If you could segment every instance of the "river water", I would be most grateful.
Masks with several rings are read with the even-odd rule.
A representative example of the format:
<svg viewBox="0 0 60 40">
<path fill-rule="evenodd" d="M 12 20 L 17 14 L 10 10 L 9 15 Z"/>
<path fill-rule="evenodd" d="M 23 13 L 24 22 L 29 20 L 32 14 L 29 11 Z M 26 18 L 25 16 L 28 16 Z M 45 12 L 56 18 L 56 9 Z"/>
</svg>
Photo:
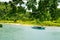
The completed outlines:
<svg viewBox="0 0 60 40">
<path fill-rule="evenodd" d="M 51 27 L 53 28 L 49 27 L 46 27 L 45 30 L 42 30 L 34 29 L 31 27 L 19 25 L 6 24 L 3 24 L 3 28 L 0 28 L 0 40 L 60 40 L 60 28 L 58 27 Z"/>
</svg>

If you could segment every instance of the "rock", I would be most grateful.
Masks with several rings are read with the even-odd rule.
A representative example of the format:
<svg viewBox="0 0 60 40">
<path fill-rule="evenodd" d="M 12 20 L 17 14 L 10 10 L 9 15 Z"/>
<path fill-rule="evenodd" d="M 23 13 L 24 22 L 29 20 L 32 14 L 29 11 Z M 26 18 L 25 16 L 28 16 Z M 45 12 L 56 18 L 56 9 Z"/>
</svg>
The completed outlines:
<svg viewBox="0 0 60 40">
<path fill-rule="evenodd" d="M 0 24 L 0 29 L 2 26 L 2 24 Z"/>
</svg>

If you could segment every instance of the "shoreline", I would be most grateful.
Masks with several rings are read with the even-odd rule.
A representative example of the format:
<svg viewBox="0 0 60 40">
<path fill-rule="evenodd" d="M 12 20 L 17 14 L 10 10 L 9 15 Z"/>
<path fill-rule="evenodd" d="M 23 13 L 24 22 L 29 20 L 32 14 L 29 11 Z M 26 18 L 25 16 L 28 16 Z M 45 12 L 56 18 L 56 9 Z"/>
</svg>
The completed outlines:
<svg viewBox="0 0 60 40">
<path fill-rule="evenodd" d="M 0 20 L 0 24 L 12 24 L 17 25 L 28 26 L 40 26 L 49 27 L 53 26 L 51 27 L 60 27 L 60 23 L 56 23 L 52 21 L 47 21 L 41 22 L 31 21 L 27 21 L 17 20 L 16 22 L 7 20 Z"/>
<path fill-rule="evenodd" d="M 0 23 L 1 24 L 6 24 L 17 25 L 28 26 L 28 27 L 31 26 L 39 26 L 42 27 L 40 26 L 45 27 L 60 27 L 60 26 L 48 26 L 36 25 L 30 24 L 26 24 L 14 23 Z"/>
</svg>

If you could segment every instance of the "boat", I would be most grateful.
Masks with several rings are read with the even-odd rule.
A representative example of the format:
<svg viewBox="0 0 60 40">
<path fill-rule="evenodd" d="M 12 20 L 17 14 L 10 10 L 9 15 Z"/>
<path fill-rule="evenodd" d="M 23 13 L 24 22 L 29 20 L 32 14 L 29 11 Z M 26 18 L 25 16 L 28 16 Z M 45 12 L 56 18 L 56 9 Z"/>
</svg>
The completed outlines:
<svg viewBox="0 0 60 40">
<path fill-rule="evenodd" d="M 35 26 L 31 28 L 36 29 L 45 30 L 45 27 L 39 26 Z"/>
</svg>

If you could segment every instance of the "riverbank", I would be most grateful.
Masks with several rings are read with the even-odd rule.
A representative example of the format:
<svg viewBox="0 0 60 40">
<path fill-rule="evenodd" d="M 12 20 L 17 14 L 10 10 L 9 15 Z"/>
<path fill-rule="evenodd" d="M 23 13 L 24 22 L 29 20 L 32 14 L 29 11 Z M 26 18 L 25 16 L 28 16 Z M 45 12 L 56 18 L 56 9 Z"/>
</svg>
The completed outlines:
<svg viewBox="0 0 60 40">
<path fill-rule="evenodd" d="M 60 27 L 60 23 L 58 23 L 50 21 L 39 22 L 33 21 L 23 21 L 19 20 L 15 22 L 13 21 L 1 20 L 0 19 L 0 24 L 11 24 L 18 25 L 29 26 L 49 26 L 56 27 L 54 26 Z"/>
</svg>

